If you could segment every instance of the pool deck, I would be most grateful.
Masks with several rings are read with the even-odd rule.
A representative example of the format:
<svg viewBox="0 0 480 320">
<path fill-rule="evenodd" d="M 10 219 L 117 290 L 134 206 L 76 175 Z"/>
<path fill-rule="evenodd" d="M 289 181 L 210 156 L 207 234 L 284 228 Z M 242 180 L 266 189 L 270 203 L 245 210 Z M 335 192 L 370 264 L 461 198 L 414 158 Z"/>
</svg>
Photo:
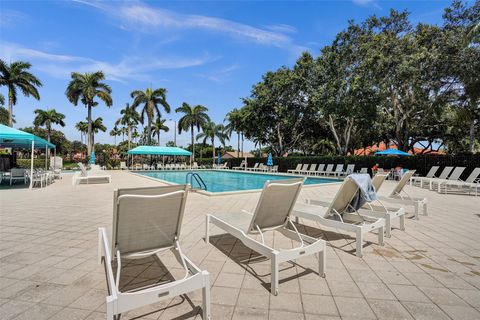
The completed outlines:
<svg viewBox="0 0 480 320">
<path fill-rule="evenodd" d="M 480 319 L 480 198 L 466 195 L 441 195 L 436 192 L 408 186 L 407 191 L 416 196 L 428 197 L 429 203 L 429 216 L 421 216 L 419 221 L 407 218 L 405 231 L 393 230 L 391 238 L 385 238 L 385 247 L 377 246 L 377 235 L 367 234 L 363 259 L 354 255 L 354 239 L 350 236 L 319 229 L 316 223 L 301 220 L 300 231 L 328 239 L 326 279 L 317 275 L 317 261 L 313 256 L 302 258 L 294 264 L 283 263 L 280 273 L 279 296 L 272 296 L 269 291 L 270 274 L 269 261 L 247 262 L 256 255 L 237 240 L 213 228 L 212 245 L 203 242 L 205 213 L 232 212 L 242 209 L 253 210 L 260 193 L 251 193 L 210 197 L 194 193 L 189 194 L 181 237 L 182 248 L 188 257 L 211 274 L 212 319 Z M 113 170 L 111 184 L 72 186 L 70 174 L 44 189 L 0 189 L 0 319 L 53 319 L 58 320 L 105 319 L 106 285 L 102 266 L 97 264 L 97 228 L 101 226 L 111 228 L 113 188 L 162 185 L 160 182 Z M 153 305 L 122 315 L 122 319 L 200 319 L 200 292 Z M 148 259 L 125 264 L 121 285 L 126 287 L 155 280 L 164 270 Z M 336 183 L 302 189 L 301 198 L 331 198 L 339 187 Z M 274 233 L 266 237 L 267 242 L 277 247 L 289 247 L 292 243 Z M 170 255 L 161 255 L 160 260 L 175 274 L 180 270 Z M 384 193 L 393 189 L 393 183 L 386 181 Z"/>
</svg>

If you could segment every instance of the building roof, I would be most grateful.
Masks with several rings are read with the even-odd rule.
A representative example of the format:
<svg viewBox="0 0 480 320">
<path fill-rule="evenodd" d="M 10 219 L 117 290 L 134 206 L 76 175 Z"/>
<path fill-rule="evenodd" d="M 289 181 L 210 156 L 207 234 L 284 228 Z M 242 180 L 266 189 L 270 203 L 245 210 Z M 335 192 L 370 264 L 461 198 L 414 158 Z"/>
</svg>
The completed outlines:
<svg viewBox="0 0 480 320">
<path fill-rule="evenodd" d="M 34 143 L 34 148 L 55 148 L 55 145 L 33 134 L 29 133 L 7 126 L 0 124 L 0 147 L 13 147 L 32 148 L 32 140 Z"/>
<path fill-rule="evenodd" d="M 252 153 L 248 152 L 243 152 L 243 157 L 241 151 L 239 154 L 238 151 L 226 151 L 222 156 L 223 159 L 227 154 L 229 157 L 236 158 L 245 158 L 245 157 L 249 158 L 253 158 L 254 156 Z"/>
<path fill-rule="evenodd" d="M 191 152 L 178 147 L 172 147 L 152 146 L 139 146 L 135 148 L 128 151 L 128 154 L 147 155 L 164 155 L 187 156 L 191 156 L 192 154 Z"/>
</svg>

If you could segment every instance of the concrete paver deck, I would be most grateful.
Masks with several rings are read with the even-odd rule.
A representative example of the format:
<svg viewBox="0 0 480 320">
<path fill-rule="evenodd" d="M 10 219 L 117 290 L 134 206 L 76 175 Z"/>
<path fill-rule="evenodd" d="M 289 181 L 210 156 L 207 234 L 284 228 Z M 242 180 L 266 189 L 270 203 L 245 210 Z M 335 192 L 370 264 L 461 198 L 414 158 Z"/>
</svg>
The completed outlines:
<svg viewBox="0 0 480 320">
<path fill-rule="evenodd" d="M 188 257 L 211 274 L 212 317 L 216 319 L 480 319 L 480 197 L 461 195 L 444 195 L 407 185 L 407 191 L 418 196 L 427 197 L 429 201 L 429 216 L 421 216 L 419 220 L 407 219 L 405 232 L 394 228 L 391 238 L 385 238 L 385 246 L 378 246 L 376 234 L 367 235 L 363 259 L 355 256 L 355 239 L 351 236 L 320 228 L 318 224 L 300 220 L 299 231 L 328 240 L 326 278 L 319 278 L 316 257 L 304 257 L 293 264 L 285 263 L 281 268 L 279 296 L 269 294 L 270 261 L 254 259 L 258 256 L 234 238 L 215 228 L 209 246 L 203 241 L 205 213 L 232 212 L 242 209 L 253 210 L 260 193 L 209 197 L 193 193 L 188 198 L 181 238 L 182 248 Z M 105 319 L 106 284 L 102 266 L 97 264 L 97 228 L 101 226 L 111 228 L 113 188 L 159 185 L 161 183 L 124 172 L 113 171 L 111 184 L 82 185 L 73 187 L 68 174 L 47 188 L 33 190 L 23 189 L 0 189 L 0 319 Z M 121 319 L 200 319 L 201 294 L 198 292 L 123 314 Z M 163 268 L 151 259 L 127 262 L 123 269 L 121 285 L 126 288 L 158 280 L 157 276 L 169 268 L 174 276 L 182 273 L 172 256 L 162 254 L 160 258 Z M 303 188 L 301 198 L 329 199 L 335 194 L 338 184 Z M 274 233 L 269 233 L 265 240 L 277 247 L 291 247 L 291 242 Z M 384 193 L 393 189 L 393 183 L 386 182 Z"/>
</svg>

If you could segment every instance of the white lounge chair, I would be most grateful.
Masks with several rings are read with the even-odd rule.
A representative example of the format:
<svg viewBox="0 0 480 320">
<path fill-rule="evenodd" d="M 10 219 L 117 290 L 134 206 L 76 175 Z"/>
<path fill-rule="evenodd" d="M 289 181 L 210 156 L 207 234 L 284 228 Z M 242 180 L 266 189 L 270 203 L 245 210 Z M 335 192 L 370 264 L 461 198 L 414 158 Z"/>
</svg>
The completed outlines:
<svg viewBox="0 0 480 320">
<path fill-rule="evenodd" d="M 78 166 L 81 170 L 81 172 L 77 172 L 73 174 L 72 181 L 72 185 L 76 185 L 81 183 L 84 182 L 87 184 L 94 183 L 103 182 L 107 181 L 107 183 L 111 183 L 111 175 L 109 175 L 102 172 L 105 170 L 96 169 L 96 167 L 89 171 L 87 171 L 85 166 L 81 163 L 78 163 Z"/>
<path fill-rule="evenodd" d="M 121 161 L 123 162 L 120 162 L 120 170 L 128 170 L 128 168 L 125 161 Z"/>
<path fill-rule="evenodd" d="M 109 294 L 106 299 L 106 316 L 107 320 L 119 319 L 118 315 L 122 313 L 197 290 L 202 289 L 203 299 L 203 319 L 210 319 L 210 293 L 209 272 L 201 270 L 183 254 L 179 241 L 184 210 L 188 187 L 184 185 L 176 185 L 174 186 L 141 188 L 129 189 L 119 189 L 114 192 L 114 204 L 112 236 L 112 240 L 109 244 L 106 228 L 99 228 L 99 263 L 104 262 Z M 156 255 L 170 249 L 185 270 L 185 277 L 165 282 L 165 278 L 160 279 L 162 283 L 157 282 L 149 286 L 137 288 L 127 291 L 122 291 L 120 287 L 120 280 L 122 268 L 122 259 L 137 259 Z M 115 275 L 112 266 L 112 262 L 116 262 L 117 266 Z"/>
<path fill-rule="evenodd" d="M 340 177 L 342 175 L 344 175 L 344 165 L 342 164 L 337 164 L 336 168 L 334 169 L 336 170 L 331 173 L 333 176 Z"/>
<path fill-rule="evenodd" d="M 437 191 L 440 192 L 440 185 L 442 182 L 453 181 L 460 181 L 460 177 L 466 168 L 467 167 L 456 167 L 453 171 L 450 176 L 445 179 L 435 179 L 431 180 L 430 185 L 431 185 L 430 189 L 433 190 L 433 187 L 434 189 L 436 184 L 437 188 Z"/>
<path fill-rule="evenodd" d="M 356 256 L 362 257 L 363 238 L 364 234 L 378 230 L 378 243 L 383 246 L 384 242 L 384 238 L 385 220 L 381 218 L 376 218 L 362 214 L 353 208 L 350 204 L 358 191 L 358 186 L 350 177 L 346 177 L 332 202 L 328 203 L 307 199 L 307 203 L 296 203 L 292 213 L 294 217 L 315 221 L 324 226 L 341 230 L 347 232 L 353 232 L 356 236 Z"/>
<path fill-rule="evenodd" d="M 25 169 L 19 168 L 12 168 L 10 171 L 10 176 L 9 174 L 10 181 L 10 185 L 11 185 L 16 181 L 23 181 L 24 184 L 26 184 L 26 178 L 27 180 Z"/>
<path fill-rule="evenodd" d="M 27 179 L 32 181 L 32 187 L 34 187 L 37 185 L 41 186 L 39 187 L 41 188 L 47 185 L 47 175 L 44 173 L 40 172 L 36 172 L 35 168 L 33 172 L 33 173 L 29 170 L 25 170 L 24 174 Z"/>
<path fill-rule="evenodd" d="M 421 187 L 422 184 L 422 179 L 425 178 L 433 178 L 435 177 L 435 173 L 438 171 L 439 167 L 440 166 L 432 166 L 428 172 L 425 177 L 416 176 L 412 176 L 410 180 L 410 185 L 415 185 L 418 181 Z"/>
<path fill-rule="evenodd" d="M 368 168 L 362 167 L 359 172 L 360 173 L 364 173 L 368 174 Z"/>
<path fill-rule="evenodd" d="M 447 178 L 454 168 L 455 167 L 449 166 L 448 166 L 444 168 L 438 177 L 435 176 L 430 178 L 424 177 L 415 177 L 415 181 L 419 181 L 420 183 L 420 187 L 424 188 L 423 187 L 424 183 L 428 185 L 430 190 L 432 189 L 432 181 L 436 179 L 441 179 L 443 180 Z"/>
<path fill-rule="evenodd" d="M 249 168 L 246 168 L 247 171 L 256 171 L 257 168 L 258 170 L 258 168 L 260 164 L 261 163 L 255 163 L 253 167 Z"/>
<path fill-rule="evenodd" d="M 234 170 L 243 170 L 246 164 L 244 159 L 239 166 L 233 167 L 231 168 Z"/>
<path fill-rule="evenodd" d="M 308 170 L 309 164 L 303 164 L 300 170 L 293 172 L 296 174 L 302 174 Z"/>
<path fill-rule="evenodd" d="M 339 178 L 341 176 L 346 176 L 351 174 L 354 173 L 355 165 L 356 164 L 348 164 L 346 170 L 338 174 Z"/>
<path fill-rule="evenodd" d="M 206 232 L 205 241 L 209 243 L 210 229 L 210 222 L 238 239 L 246 246 L 271 260 L 271 294 L 278 295 L 278 275 L 280 263 L 296 259 L 301 257 L 318 253 L 319 259 L 319 274 L 323 277 L 325 273 L 326 251 L 326 245 L 324 240 L 310 237 L 300 233 L 290 219 L 291 212 L 300 192 L 304 179 L 298 178 L 285 180 L 267 181 L 265 184 L 254 212 L 243 211 L 231 214 L 206 214 Z M 264 240 L 264 233 L 269 231 L 278 231 L 290 238 L 299 242 L 299 246 L 289 249 L 278 249 L 268 246 Z M 261 241 L 255 240 L 254 235 L 260 235 Z"/>
<path fill-rule="evenodd" d="M 316 172 L 317 164 L 311 164 L 309 168 L 304 174 L 310 175 L 314 175 Z"/>
<path fill-rule="evenodd" d="M 405 172 L 403 176 L 389 195 L 385 197 L 385 196 L 378 195 L 378 191 L 380 188 L 381 184 L 377 186 L 373 185 L 376 188 L 378 197 L 381 201 L 402 206 L 403 207 L 408 206 L 412 206 L 414 210 L 414 215 L 415 219 L 419 220 L 419 213 L 420 205 L 423 209 L 423 214 L 428 216 L 427 207 L 427 198 L 411 197 L 404 189 L 405 186 L 410 179 L 413 175 L 415 171 L 410 169 L 409 171 Z"/>
<path fill-rule="evenodd" d="M 301 171 L 302 165 L 303 164 L 297 164 L 296 168 L 295 169 L 291 169 L 287 170 L 287 173 L 294 173 L 299 171 L 300 169 Z"/>
<path fill-rule="evenodd" d="M 470 193 L 472 189 L 475 189 L 475 195 L 477 195 L 480 184 L 480 167 L 475 168 L 465 180 L 465 181 L 458 180 L 456 181 L 452 181 L 449 179 L 445 181 L 439 182 L 438 187 L 438 192 L 442 193 L 442 189 L 447 194 L 449 189 L 454 189 L 460 192 L 465 189 Z"/>
<path fill-rule="evenodd" d="M 320 175 L 325 175 L 325 176 L 330 173 L 333 172 L 334 165 L 332 164 L 328 164 L 325 169 L 324 171 L 320 172 L 317 173 Z"/>
<path fill-rule="evenodd" d="M 325 167 L 325 164 L 319 164 L 315 173 L 315 175 L 320 175 L 323 171 Z"/>
</svg>

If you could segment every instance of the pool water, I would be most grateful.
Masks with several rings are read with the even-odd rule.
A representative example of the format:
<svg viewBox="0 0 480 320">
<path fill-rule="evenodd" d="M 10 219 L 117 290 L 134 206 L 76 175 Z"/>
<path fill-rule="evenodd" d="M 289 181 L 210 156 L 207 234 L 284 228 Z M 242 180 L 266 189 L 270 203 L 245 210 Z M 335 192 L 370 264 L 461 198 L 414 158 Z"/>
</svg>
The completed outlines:
<svg viewBox="0 0 480 320">
<path fill-rule="evenodd" d="M 262 189 L 266 180 L 280 180 L 292 178 L 296 176 L 286 175 L 256 173 L 250 173 L 237 171 L 217 170 L 195 170 L 190 172 L 198 173 L 207 186 L 207 192 L 224 192 L 248 190 Z M 186 184 L 186 175 L 191 171 L 141 171 L 138 174 L 152 178 L 174 183 L 179 184 Z M 307 177 L 304 183 L 305 185 L 322 184 L 335 182 L 339 182 L 341 180 L 333 179 Z M 193 178 L 193 187 L 198 189 L 198 185 Z"/>
</svg>

